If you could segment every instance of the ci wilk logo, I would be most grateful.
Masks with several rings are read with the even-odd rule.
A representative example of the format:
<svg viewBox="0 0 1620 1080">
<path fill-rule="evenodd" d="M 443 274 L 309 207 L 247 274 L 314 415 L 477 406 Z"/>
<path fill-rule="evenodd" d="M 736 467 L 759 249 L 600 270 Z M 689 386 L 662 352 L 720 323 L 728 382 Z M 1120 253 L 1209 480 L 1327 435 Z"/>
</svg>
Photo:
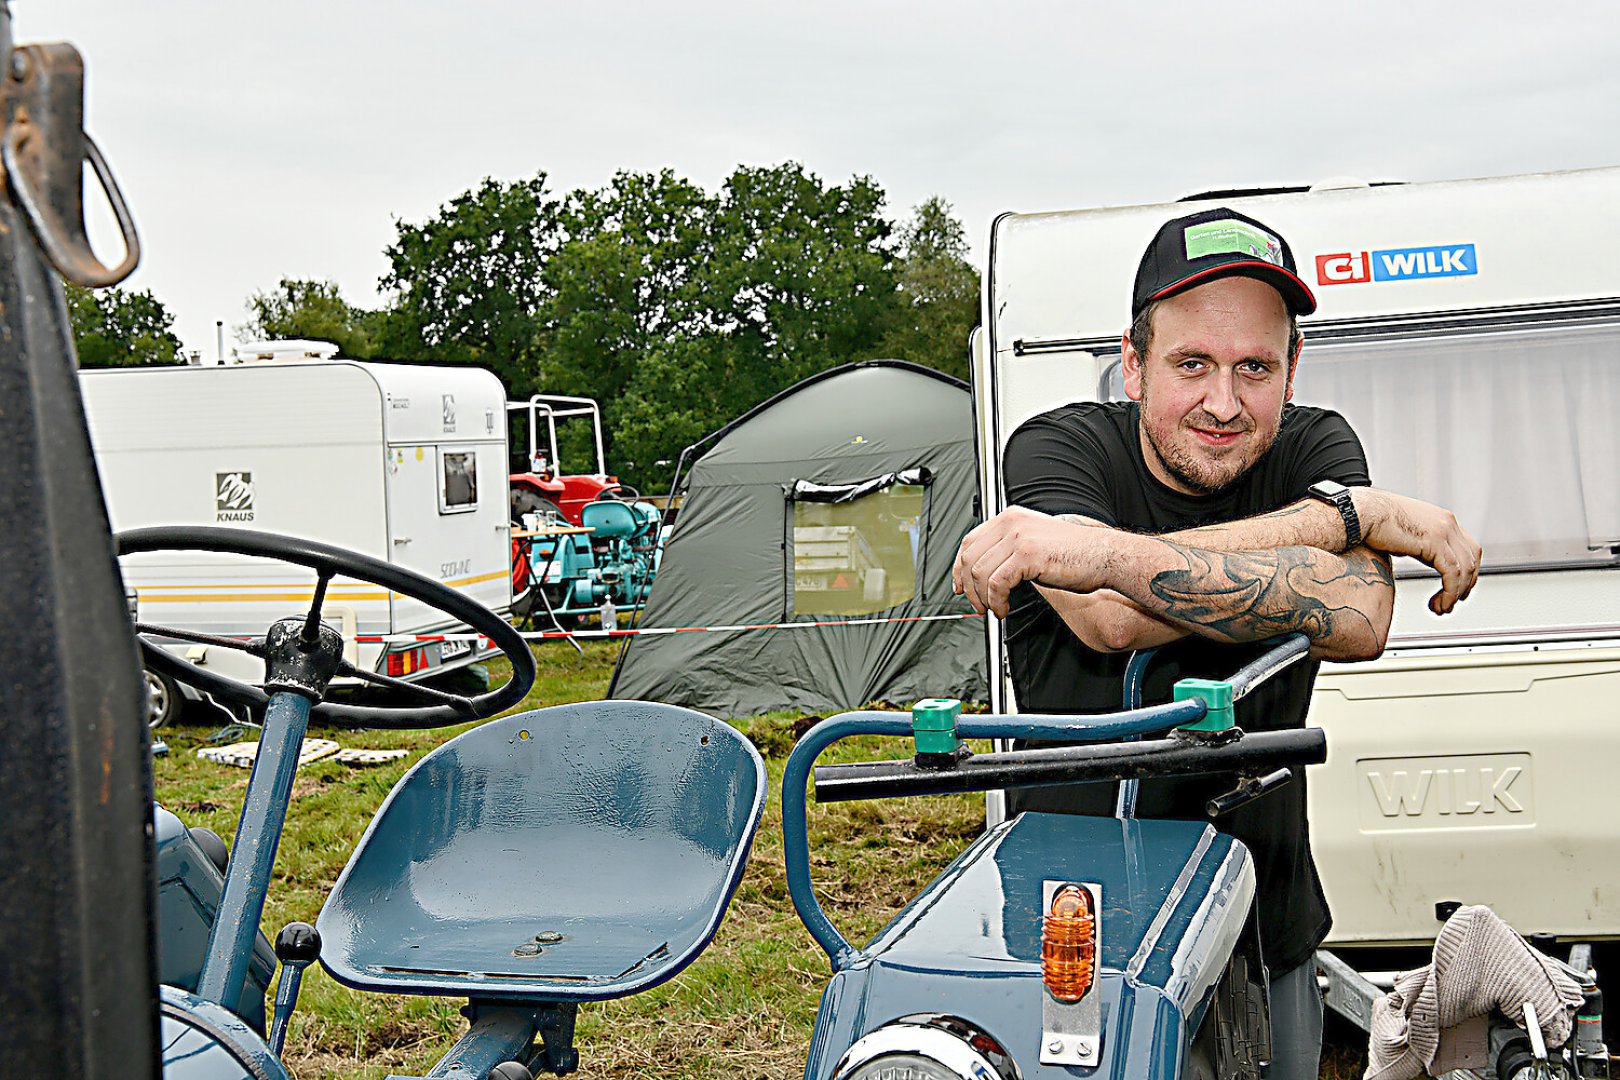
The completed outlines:
<svg viewBox="0 0 1620 1080">
<path fill-rule="evenodd" d="M 452 433 L 456 431 L 457 427 L 456 402 L 453 394 L 442 394 L 442 412 L 443 432 Z"/>
<path fill-rule="evenodd" d="M 228 522 L 250 522 L 254 520 L 255 491 L 251 471 L 216 472 L 216 520 Z"/>
</svg>

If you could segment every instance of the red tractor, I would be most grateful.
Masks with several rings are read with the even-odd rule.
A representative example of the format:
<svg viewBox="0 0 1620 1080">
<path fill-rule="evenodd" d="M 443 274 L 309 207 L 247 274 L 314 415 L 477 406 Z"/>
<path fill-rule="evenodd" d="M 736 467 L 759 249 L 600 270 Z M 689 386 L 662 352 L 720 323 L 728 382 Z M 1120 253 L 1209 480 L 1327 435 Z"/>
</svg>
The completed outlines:
<svg viewBox="0 0 1620 1080">
<path fill-rule="evenodd" d="M 527 516 L 531 527 L 550 523 L 584 527 L 584 508 L 601 500 L 638 500 L 640 494 L 606 473 L 600 407 L 593 399 L 553 395 L 535 395 L 526 402 L 507 402 L 508 414 L 525 413 L 528 448 L 526 470 L 509 475 L 510 518 L 515 529 L 523 527 Z M 533 537 L 512 535 L 512 611 L 526 618 L 536 612 L 542 590 L 535 588 L 538 567 L 561 603 L 570 595 L 570 584 L 559 580 L 577 561 L 559 557 L 569 540 L 554 536 L 549 546 L 531 548 Z M 582 417 L 590 420 L 595 472 L 566 474 L 561 468 L 557 426 L 559 420 L 579 423 Z M 552 622 L 562 625 L 553 611 Z M 638 608 L 639 600 L 625 605 Z M 554 607 L 548 596 L 546 608 Z"/>
<path fill-rule="evenodd" d="M 616 477 L 606 474 L 600 408 L 593 399 L 552 395 L 535 395 L 526 402 L 507 402 L 507 413 L 525 413 L 527 418 L 528 453 L 526 461 L 528 471 L 512 473 L 509 478 L 511 518 L 514 524 L 521 524 L 525 513 L 550 514 L 573 525 L 581 525 L 582 508 L 605 493 L 623 490 Z M 557 421 L 589 416 L 592 427 L 595 471 L 591 473 L 561 473 L 559 466 Z"/>
</svg>

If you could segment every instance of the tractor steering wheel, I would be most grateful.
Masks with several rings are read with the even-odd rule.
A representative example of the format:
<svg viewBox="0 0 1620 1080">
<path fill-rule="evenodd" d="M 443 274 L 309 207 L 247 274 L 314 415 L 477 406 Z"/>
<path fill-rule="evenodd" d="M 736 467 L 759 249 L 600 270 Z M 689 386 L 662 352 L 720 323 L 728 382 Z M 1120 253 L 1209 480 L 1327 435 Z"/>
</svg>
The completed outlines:
<svg viewBox="0 0 1620 1080">
<path fill-rule="evenodd" d="M 640 491 L 628 484 L 616 482 L 608 485 L 598 492 L 592 501 L 596 502 L 617 501 L 628 501 L 633 502 L 641 499 Z"/>
<path fill-rule="evenodd" d="M 113 538 L 117 555 L 166 550 L 204 551 L 267 558 L 311 568 L 318 575 L 314 601 L 306 620 L 314 625 L 330 578 L 339 575 L 380 586 L 449 614 L 492 641 L 512 664 L 512 677 L 500 688 L 469 698 L 359 669 L 343 660 L 336 673 L 402 691 L 434 704 L 417 707 L 362 706 L 317 702 L 310 716 L 355 727 L 407 729 L 433 727 L 492 717 L 524 699 L 537 673 L 533 654 L 515 629 L 489 609 L 444 584 L 377 558 L 310 540 L 257 531 L 200 526 L 159 526 L 121 532 Z M 152 634 L 242 651 L 264 658 L 264 638 L 244 641 L 137 623 L 137 638 L 149 667 L 218 698 L 263 708 L 270 698 L 263 688 L 187 663 L 144 636 Z"/>
</svg>

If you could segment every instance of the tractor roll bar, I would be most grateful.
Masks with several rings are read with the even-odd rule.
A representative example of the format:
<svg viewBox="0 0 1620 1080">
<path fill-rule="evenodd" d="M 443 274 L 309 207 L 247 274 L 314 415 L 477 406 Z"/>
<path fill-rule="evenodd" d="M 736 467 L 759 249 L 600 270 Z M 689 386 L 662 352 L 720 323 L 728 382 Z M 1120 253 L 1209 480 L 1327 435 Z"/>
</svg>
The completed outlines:
<svg viewBox="0 0 1620 1080">
<path fill-rule="evenodd" d="M 1321 729 L 1305 729 L 1245 734 L 1222 746 L 1182 735 L 1142 742 L 1081 746 L 1046 747 L 971 756 L 949 769 L 923 769 L 909 760 L 819 766 L 814 769 L 816 801 L 821 802 L 970 792 L 1086 782 L 1219 773 L 1260 773 L 1295 765 L 1324 763 L 1327 743 Z"/>
<path fill-rule="evenodd" d="M 556 419 L 563 418 L 589 416 L 592 422 L 597 475 L 606 475 L 605 457 L 600 407 L 596 401 L 589 398 L 535 394 L 526 402 L 506 402 L 507 413 L 526 411 L 528 415 L 529 459 L 531 466 L 538 448 L 538 416 L 543 412 L 548 431 L 552 467 L 560 472 L 559 453 L 556 430 Z"/>
</svg>

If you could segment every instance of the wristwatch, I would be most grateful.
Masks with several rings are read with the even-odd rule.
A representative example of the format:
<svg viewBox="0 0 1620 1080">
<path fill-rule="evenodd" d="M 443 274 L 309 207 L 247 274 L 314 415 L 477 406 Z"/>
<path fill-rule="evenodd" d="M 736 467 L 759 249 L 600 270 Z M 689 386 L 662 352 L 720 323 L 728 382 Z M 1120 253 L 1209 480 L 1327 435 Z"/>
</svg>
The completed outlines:
<svg viewBox="0 0 1620 1080">
<path fill-rule="evenodd" d="M 1361 541 L 1361 527 L 1349 488 L 1332 480 L 1323 480 L 1311 485 L 1307 490 L 1310 496 L 1333 506 L 1339 511 L 1344 523 L 1346 538 L 1346 549 L 1356 547 Z"/>
</svg>

